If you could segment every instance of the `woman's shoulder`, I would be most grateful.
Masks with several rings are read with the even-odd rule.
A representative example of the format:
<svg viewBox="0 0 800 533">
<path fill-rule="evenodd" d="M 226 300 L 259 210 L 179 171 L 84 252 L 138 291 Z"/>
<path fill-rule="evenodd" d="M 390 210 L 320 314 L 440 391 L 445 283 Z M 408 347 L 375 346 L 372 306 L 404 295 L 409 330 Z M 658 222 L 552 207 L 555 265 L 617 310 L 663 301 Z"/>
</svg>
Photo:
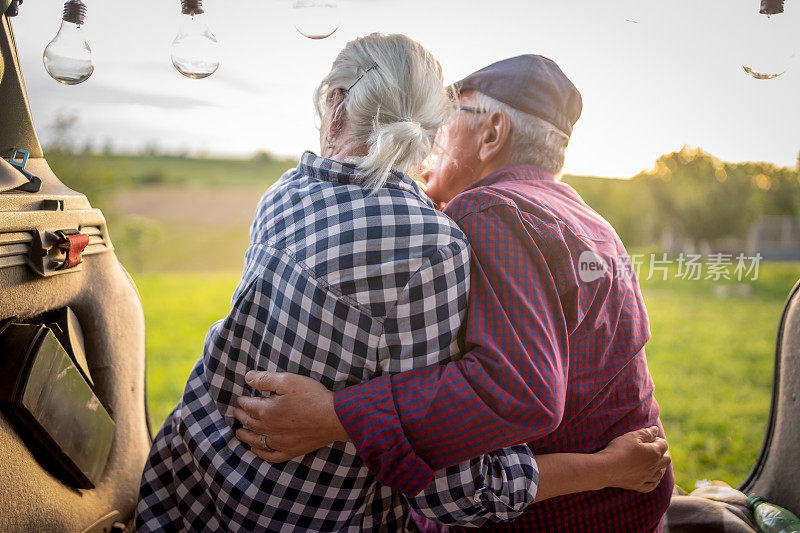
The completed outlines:
<svg viewBox="0 0 800 533">
<path fill-rule="evenodd" d="M 262 200 L 251 235 L 251 250 L 263 250 L 268 255 L 280 254 L 297 267 L 302 274 L 351 304 L 355 303 L 374 317 L 383 316 L 415 273 L 428 264 L 444 265 L 441 268 L 468 269 L 470 249 L 465 235 L 455 223 L 424 197 L 404 189 L 388 187 L 371 192 L 352 186 L 319 181 L 290 174 L 277 183 Z M 250 262 L 264 263 L 254 251 Z"/>
<path fill-rule="evenodd" d="M 324 235 L 329 236 L 356 232 L 359 238 L 368 241 L 375 239 L 392 239 L 422 241 L 428 246 L 438 243 L 443 246 L 453 241 L 466 241 L 466 237 L 455 222 L 436 208 L 416 184 L 405 184 L 388 186 L 372 191 L 356 185 L 322 181 L 306 176 L 296 168 L 284 174 L 262 197 L 257 208 L 253 228 L 259 238 L 273 241 L 306 240 Z"/>
<path fill-rule="evenodd" d="M 396 225 L 400 229 L 406 229 L 413 234 L 423 237 L 436 239 L 444 245 L 454 240 L 466 240 L 465 235 L 453 219 L 437 208 L 420 189 L 399 190 L 388 188 L 383 191 L 383 196 L 377 195 L 367 198 L 374 201 L 374 205 L 370 208 L 377 211 L 382 222 Z M 381 215 L 385 213 L 389 215 L 386 219 Z"/>
</svg>

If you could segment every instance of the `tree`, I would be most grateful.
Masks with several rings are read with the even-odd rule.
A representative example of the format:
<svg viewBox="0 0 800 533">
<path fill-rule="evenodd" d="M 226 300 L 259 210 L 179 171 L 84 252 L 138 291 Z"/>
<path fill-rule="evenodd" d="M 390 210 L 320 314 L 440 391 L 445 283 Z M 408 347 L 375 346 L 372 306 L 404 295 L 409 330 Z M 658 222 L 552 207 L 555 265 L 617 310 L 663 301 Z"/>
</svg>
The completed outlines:
<svg viewBox="0 0 800 533">
<path fill-rule="evenodd" d="M 771 215 L 800 217 L 800 171 L 787 168 L 780 168 L 770 165 L 759 169 L 759 176 L 767 176 L 768 179 L 760 178 L 763 187 L 762 210 L 764 214 Z M 757 176 L 756 182 L 760 181 Z"/>
<path fill-rule="evenodd" d="M 657 210 L 656 217 L 663 228 L 672 230 L 679 235 L 697 244 L 725 237 L 743 235 L 756 219 L 760 211 L 758 197 L 751 183 L 751 172 L 735 164 L 723 163 L 700 149 L 685 147 L 679 151 L 663 156 L 657 160 L 654 170 L 638 177 L 644 179 Z"/>
<path fill-rule="evenodd" d="M 116 188 L 117 182 L 107 163 L 103 157 L 94 156 L 90 151 L 78 149 L 76 143 L 76 132 L 79 120 L 77 114 L 65 112 L 57 115 L 52 128 L 53 134 L 53 139 L 45 148 L 46 157 L 51 168 L 61 181 L 70 188 L 86 195 L 94 205 L 101 206 L 109 193 Z"/>
</svg>

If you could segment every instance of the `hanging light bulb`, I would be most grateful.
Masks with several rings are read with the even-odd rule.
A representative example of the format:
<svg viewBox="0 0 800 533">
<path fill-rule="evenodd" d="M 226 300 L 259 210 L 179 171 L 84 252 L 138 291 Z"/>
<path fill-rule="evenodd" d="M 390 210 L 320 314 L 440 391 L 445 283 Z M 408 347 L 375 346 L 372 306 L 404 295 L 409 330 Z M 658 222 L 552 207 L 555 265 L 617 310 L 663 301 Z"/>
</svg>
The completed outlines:
<svg viewBox="0 0 800 533">
<path fill-rule="evenodd" d="M 171 53 L 172 62 L 177 71 L 188 78 L 197 79 L 205 78 L 213 74 L 218 69 L 221 59 L 221 52 L 219 43 L 205 22 L 203 15 L 202 0 L 181 0 L 181 9 L 183 17 L 182 25 L 172 44 Z"/>
<path fill-rule="evenodd" d="M 292 7 L 292 17 L 295 27 L 300 34 L 311 39 L 324 39 L 336 32 L 340 25 L 341 16 L 338 0 L 293 0 Z"/>
<path fill-rule="evenodd" d="M 761 6 L 757 13 L 753 10 L 754 14 L 750 16 L 743 44 L 745 48 L 742 52 L 742 67 L 746 73 L 756 79 L 764 80 L 777 78 L 786 72 L 790 67 L 795 56 L 795 44 L 796 28 L 793 27 L 791 14 L 785 12 L 784 0 L 761 0 Z"/>
<path fill-rule="evenodd" d="M 86 5 L 80 0 L 68 0 L 64 5 L 62 23 L 58 33 L 45 49 L 43 56 L 44 66 L 52 78 L 64 84 L 73 85 L 84 82 L 92 75 L 94 68 L 90 46 L 86 40 L 83 28 L 86 12 Z"/>
</svg>

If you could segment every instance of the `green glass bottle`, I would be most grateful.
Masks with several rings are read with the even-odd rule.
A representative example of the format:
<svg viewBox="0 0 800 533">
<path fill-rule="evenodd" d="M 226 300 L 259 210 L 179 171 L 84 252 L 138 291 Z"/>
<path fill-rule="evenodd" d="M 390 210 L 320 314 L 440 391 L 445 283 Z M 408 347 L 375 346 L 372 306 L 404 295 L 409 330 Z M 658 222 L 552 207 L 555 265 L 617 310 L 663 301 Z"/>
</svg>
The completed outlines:
<svg viewBox="0 0 800 533">
<path fill-rule="evenodd" d="M 748 505 L 753 512 L 759 531 L 763 533 L 800 533 L 800 519 L 788 510 L 768 502 L 760 496 L 754 494 L 749 496 L 747 501 Z"/>
</svg>

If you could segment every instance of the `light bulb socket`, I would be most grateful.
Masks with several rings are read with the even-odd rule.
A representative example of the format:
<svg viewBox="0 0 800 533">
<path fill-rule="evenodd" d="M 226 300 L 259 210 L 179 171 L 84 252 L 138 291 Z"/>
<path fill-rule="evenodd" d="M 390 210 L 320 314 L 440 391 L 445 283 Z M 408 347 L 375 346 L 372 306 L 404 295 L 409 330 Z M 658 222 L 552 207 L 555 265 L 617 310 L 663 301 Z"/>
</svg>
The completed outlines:
<svg viewBox="0 0 800 533">
<path fill-rule="evenodd" d="M 784 0 L 761 0 L 760 14 L 769 15 L 780 14 L 784 12 Z"/>
<path fill-rule="evenodd" d="M 77 25 L 83 25 L 85 21 L 86 11 L 86 5 L 80 0 L 68 0 L 64 5 L 62 21 L 73 23 Z"/>
<path fill-rule="evenodd" d="M 11 0 L 4 14 L 8 17 L 14 17 L 18 15 L 19 11 L 19 7 L 23 2 L 23 0 Z"/>
<path fill-rule="evenodd" d="M 201 14 L 205 13 L 202 7 L 202 0 L 181 0 L 181 8 L 182 14 L 192 16 Z"/>
</svg>

